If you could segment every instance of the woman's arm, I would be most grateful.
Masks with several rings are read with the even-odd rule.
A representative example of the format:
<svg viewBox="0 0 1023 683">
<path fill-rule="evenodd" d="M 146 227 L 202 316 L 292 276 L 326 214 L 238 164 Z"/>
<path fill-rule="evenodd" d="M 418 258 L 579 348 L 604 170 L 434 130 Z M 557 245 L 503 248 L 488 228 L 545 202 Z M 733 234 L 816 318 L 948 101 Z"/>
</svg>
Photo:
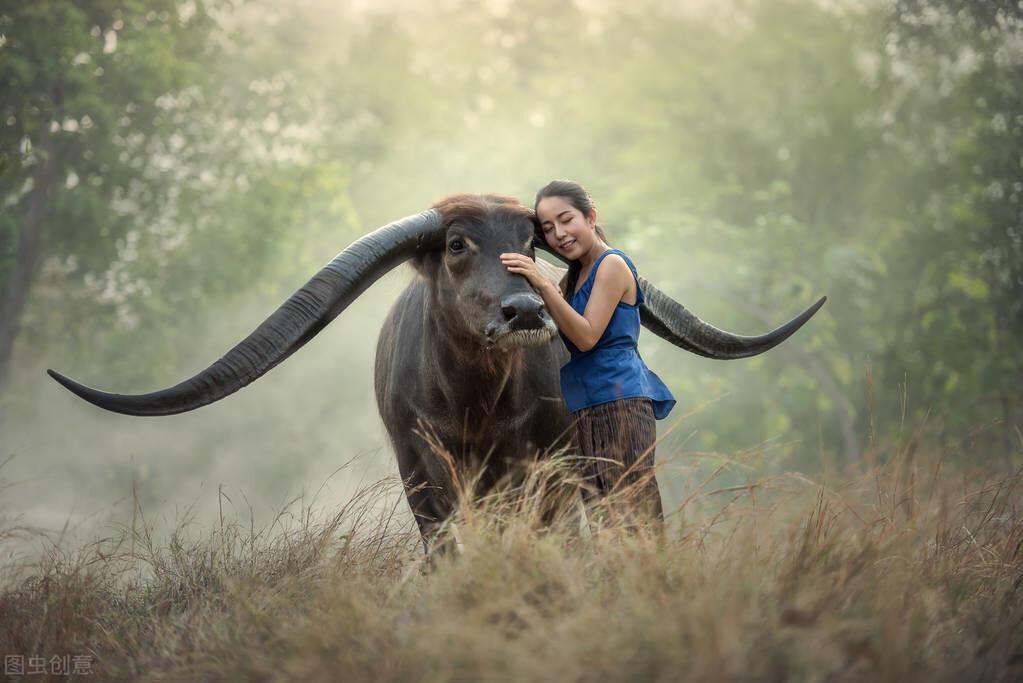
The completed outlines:
<svg viewBox="0 0 1023 683">
<path fill-rule="evenodd" d="M 587 351 L 593 348 L 603 334 L 617 305 L 628 290 L 633 277 L 630 268 L 618 254 L 610 254 L 601 261 L 595 275 L 593 287 L 583 315 L 579 315 L 562 295 L 557 285 L 540 273 L 534 261 L 527 256 L 516 253 L 505 253 L 500 256 L 509 271 L 523 275 L 541 296 L 549 313 L 561 332 L 581 351 Z"/>
</svg>

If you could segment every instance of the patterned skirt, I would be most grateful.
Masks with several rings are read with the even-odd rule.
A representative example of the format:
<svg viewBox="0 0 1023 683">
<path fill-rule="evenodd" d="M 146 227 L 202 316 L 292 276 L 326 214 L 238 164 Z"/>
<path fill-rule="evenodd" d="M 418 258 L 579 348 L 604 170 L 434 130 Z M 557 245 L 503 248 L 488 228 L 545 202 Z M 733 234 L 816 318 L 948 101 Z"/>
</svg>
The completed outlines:
<svg viewBox="0 0 1023 683">
<path fill-rule="evenodd" d="M 614 502 L 613 508 L 622 513 L 637 512 L 663 520 L 663 514 L 659 490 L 653 473 L 656 435 L 656 426 L 651 399 L 643 397 L 617 400 L 582 409 L 574 413 L 576 446 L 582 458 L 580 467 L 589 486 L 584 495 L 588 503 L 601 498 L 606 503 Z"/>
</svg>

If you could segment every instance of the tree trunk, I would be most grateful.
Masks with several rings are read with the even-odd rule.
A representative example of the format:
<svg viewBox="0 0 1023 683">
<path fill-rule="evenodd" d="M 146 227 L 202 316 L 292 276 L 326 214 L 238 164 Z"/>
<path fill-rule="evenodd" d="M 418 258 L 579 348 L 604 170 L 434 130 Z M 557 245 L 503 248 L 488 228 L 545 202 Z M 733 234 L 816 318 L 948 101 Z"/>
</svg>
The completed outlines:
<svg viewBox="0 0 1023 683">
<path fill-rule="evenodd" d="M 9 376 L 13 345 L 19 331 L 21 318 L 32 281 L 38 269 L 42 248 L 42 235 L 45 222 L 51 211 L 53 193 L 59 168 L 53 136 L 48 129 L 43 129 L 37 153 L 40 159 L 33 177 L 34 184 L 27 199 L 27 210 L 19 232 L 15 266 L 3 289 L 3 293 L 0 299 L 0 391 L 4 388 Z"/>
</svg>

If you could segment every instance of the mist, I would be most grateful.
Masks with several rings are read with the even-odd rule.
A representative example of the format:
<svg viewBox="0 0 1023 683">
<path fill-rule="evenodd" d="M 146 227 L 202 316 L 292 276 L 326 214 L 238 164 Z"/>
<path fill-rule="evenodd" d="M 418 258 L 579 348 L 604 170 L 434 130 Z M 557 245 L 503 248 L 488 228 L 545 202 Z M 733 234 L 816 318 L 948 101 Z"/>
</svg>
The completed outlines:
<svg viewBox="0 0 1023 683">
<path fill-rule="evenodd" d="M 1008 86 L 1021 63 L 1015 23 L 987 42 L 936 19 L 921 36 L 882 2 L 790 2 L 702 3 L 406 3 L 180 4 L 177 13 L 97 32 L 85 22 L 60 50 L 72 75 L 89 68 L 58 116 L 28 97 L 7 103 L 4 181 L 3 274 L 14 283 L 19 227 L 31 218 L 33 149 L 64 144 L 38 254 L 1 395 L 3 512 L 24 525 L 89 535 L 109 524 L 129 524 L 139 505 L 149 518 L 175 520 L 189 509 L 200 527 L 217 519 L 226 505 L 240 518 L 267 525 L 295 497 L 330 511 L 367 483 L 398 474 L 373 396 L 373 349 L 386 312 L 415 273 L 403 265 L 379 281 L 296 355 L 236 395 L 191 413 L 151 419 L 109 414 L 78 399 L 44 375 L 47 367 L 107 392 L 137 393 L 171 386 L 206 367 L 247 334 L 335 254 L 362 235 L 458 191 L 508 193 L 531 207 L 535 190 L 554 177 L 578 180 L 590 191 L 612 244 L 628 252 L 644 277 L 713 325 L 741 334 L 767 333 L 825 294 L 829 303 L 797 336 L 760 358 L 723 363 L 689 355 L 644 331 L 639 352 L 680 401 L 659 426 L 659 477 L 666 510 L 684 501 L 693 470 L 736 458 L 735 482 L 762 472 L 834 470 L 879 454 L 881 444 L 928 425 L 927 438 L 956 458 L 965 439 L 981 439 L 985 464 L 1003 467 L 1019 456 L 1023 360 L 1014 331 L 1020 331 L 1020 164 L 986 162 L 1020 148 L 1018 103 Z M 8 31 L 0 60 L 12 59 L 12 39 L 39 41 L 45 26 L 28 23 Z M 162 23 L 177 42 L 141 57 Z M 168 75 L 159 92 L 134 90 L 148 72 Z M 58 124 L 41 143 L 34 118 Z"/>
</svg>

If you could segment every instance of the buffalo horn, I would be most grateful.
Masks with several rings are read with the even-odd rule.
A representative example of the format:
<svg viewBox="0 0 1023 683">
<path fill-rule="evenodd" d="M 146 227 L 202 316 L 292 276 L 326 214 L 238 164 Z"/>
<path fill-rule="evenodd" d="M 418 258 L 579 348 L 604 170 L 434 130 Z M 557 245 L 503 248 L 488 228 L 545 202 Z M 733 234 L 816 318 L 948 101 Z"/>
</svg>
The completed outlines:
<svg viewBox="0 0 1023 683">
<path fill-rule="evenodd" d="M 247 337 L 207 368 L 189 379 L 167 389 L 140 395 L 113 394 L 86 387 L 52 370 L 47 371 L 55 380 L 80 397 L 104 409 L 128 415 L 155 416 L 186 412 L 220 400 L 256 380 L 305 344 L 336 317 L 374 282 L 394 267 L 416 254 L 438 248 L 443 242 L 444 228 L 439 211 L 431 210 L 393 222 L 361 238 L 340 253 L 288 299 Z"/>
<path fill-rule="evenodd" d="M 826 297 L 822 297 L 790 321 L 770 332 L 759 336 L 743 336 L 721 330 L 703 321 L 680 304 L 659 290 L 640 275 L 639 284 L 645 299 L 640 308 L 641 323 L 653 333 L 680 348 L 711 359 L 727 360 L 751 357 L 762 353 L 781 343 L 796 331 L 817 312 L 826 301 Z M 553 265 L 544 263 L 541 270 L 552 275 L 554 280 L 560 280 L 566 271 Z M 563 261 L 562 257 L 548 247 L 542 237 L 537 236 L 534 241 L 534 247 L 547 251 Z"/>
</svg>

